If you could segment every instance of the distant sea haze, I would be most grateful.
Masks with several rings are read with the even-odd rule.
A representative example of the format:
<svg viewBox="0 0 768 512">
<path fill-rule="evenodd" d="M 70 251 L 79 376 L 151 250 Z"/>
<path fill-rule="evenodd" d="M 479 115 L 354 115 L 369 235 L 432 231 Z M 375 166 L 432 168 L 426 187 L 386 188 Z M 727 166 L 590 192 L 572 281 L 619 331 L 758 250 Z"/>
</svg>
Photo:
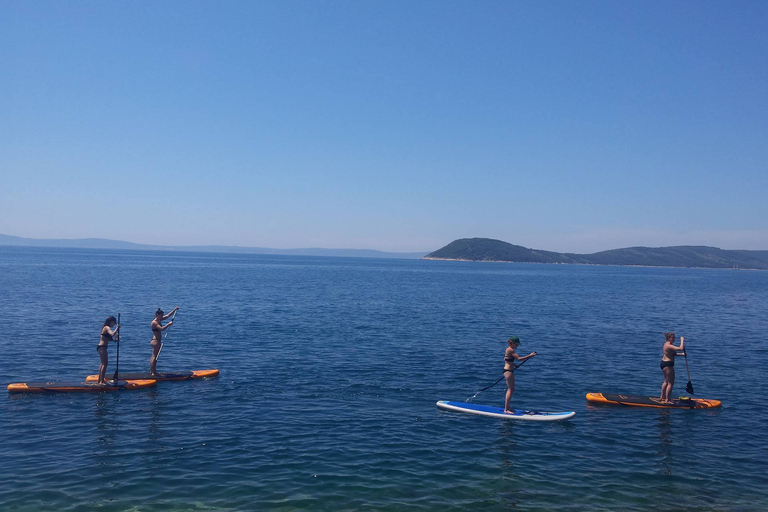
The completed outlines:
<svg viewBox="0 0 768 512">
<path fill-rule="evenodd" d="M 236 253 L 289 255 L 347 257 L 382 258 L 417 259 L 424 257 L 426 252 L 392 252 L 364 249 L 337 249 L 315 248 L 282 249 L 255 247 L 225 246 L 217 245 L 182 246 L 175 246 L 140 244 L 130 242 L 98 238 L 70 239 L 34 239 L 0 234 L 0 246 L 51 247 L 62 248 L 140 250 L 167 251 Z"/>
</svg>

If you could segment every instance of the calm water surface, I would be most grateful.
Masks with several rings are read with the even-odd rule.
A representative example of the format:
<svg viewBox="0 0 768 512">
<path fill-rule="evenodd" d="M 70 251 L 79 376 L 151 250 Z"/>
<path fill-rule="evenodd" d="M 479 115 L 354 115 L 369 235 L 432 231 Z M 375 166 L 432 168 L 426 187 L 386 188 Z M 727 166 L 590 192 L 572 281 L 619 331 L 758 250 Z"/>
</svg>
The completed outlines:
<svg viewBox="0 0 768 512">
<path fill-rule="evenodd" d="M 0 511 L 335 510 L 768 510 L 768 413 L 763 400 L 768 364 L 765 335 L 768 330 L 768 272 L 208 254 L 47 249 L 0 248 L 0 381 L 73 380 L 98 371 L 96 347 L 101 324 L 108 314 L 123 314 L 120 368 L 146 370 L 149 358 L 150 321 L 156 308 L 182 307 L 159 361 L 160 371 L 219 368 L 222 376 L 210 381 L 160 383 L 151 390 L 91 395 L 6 395 L 0 411 Z M 687 411 L 587 406 L 583 396 L 588 391 L 658 394 L 662 379 L 658 364 L 665 330 L 686 335 L 692 381 L 698 397 L 723 399 L 723 409 Z M 437 411 L 438 399 L 464 400 L 500 377 L 506 338 L 513 333 L 522 339 L 520 354 L 540 353 L 517 373 L 516 408 L 577 411 L 573 420 L 552 424 L 522 423 Z M 479 395 L 474 402 L 503 405 L 503 383 Z M 678 360 L 676 394 L 685 394 L 685 365 Z M 114 350 L 110 347 L 110 371 L 114 369 Z"/>
</svg>

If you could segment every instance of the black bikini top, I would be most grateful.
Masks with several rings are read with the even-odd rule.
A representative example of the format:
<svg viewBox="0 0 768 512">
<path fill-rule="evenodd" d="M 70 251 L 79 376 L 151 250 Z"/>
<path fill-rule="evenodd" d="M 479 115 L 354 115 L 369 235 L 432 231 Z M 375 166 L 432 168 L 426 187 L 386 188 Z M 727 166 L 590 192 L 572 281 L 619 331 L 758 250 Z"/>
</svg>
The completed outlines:
<svg viewBox="0 0 768 512">
<path fill-rule="evenodd" d="M 114 341 L 114 339 L 112 335 L 107 331 L 107 333 L 106 334 L 102 328 L 101 336 L 104 341 Z"/>
</svg>

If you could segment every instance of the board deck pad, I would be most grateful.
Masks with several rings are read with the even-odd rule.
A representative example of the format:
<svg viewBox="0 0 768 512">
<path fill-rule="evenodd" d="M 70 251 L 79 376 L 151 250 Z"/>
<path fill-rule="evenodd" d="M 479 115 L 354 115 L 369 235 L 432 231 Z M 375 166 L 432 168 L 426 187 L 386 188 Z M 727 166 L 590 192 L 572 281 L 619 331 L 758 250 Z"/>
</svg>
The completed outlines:
<svg viewBox="0 0 768 512">
<path fill-rule="evenodd" d="M 120 372 L 118 376 L 119 380 L 153 379 L 159 381 L 174 381 L 200 379 L 214 377 L 219 375 L 219 369 L 210 369 L 208 370 L 201 370 L 170 372 L 159 372 L 158 376 L 153 376 L 148 372 Z M 89 382 L 98 380 L 98 375 L 88 375 L 85 380 Z M 108 373 L 108 379 L 113 375 Z"/>
<path fill-rule="evenodd" d="M 96 383 L 98 382 L 71 382 L 55 381 L 43 382 L 15 383 L 9 384 L 7 388 L 9 392 L 14 393 L 77 392 L 109 392 L 123 390 L 132 390 L 150 387 L 156 384 L 155 380 L 142 379 L 144 380 L 122 380 L 103 386 Z"/>
<path fill-rule="evenodd" d="M 501 418 L 508 419 L 532 421 L 555 421 L 568 419 L 574 416 L 575 412 L 571 411 L 561 412 L 545 412 L 514 409 L 514 414 L 505 413 L 503 409 L 498 407 L 461 402 L 440 400 L 435 405 L 440 409 Z"/>
<path fill-rule="evenodd" d="M 692 409 L 715 408 L 721 406 L 721 401 L 710 399 L 701 399 L 685 397 L 681 397 L 673 399 L 671 404 L 662 403 L 659 397 L 603 393 L 587 393 L 586 398 L 588 402 L 631 406 L 650 407 L 676 409 Z"/>
</svg>

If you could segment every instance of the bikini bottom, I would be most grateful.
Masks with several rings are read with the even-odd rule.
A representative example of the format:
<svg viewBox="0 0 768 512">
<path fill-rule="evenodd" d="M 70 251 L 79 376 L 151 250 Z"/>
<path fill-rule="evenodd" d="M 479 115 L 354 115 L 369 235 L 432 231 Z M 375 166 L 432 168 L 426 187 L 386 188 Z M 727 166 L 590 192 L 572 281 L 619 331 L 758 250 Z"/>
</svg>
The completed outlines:
<svg viewBox="0 0 768 512">
<path fill-rule="evenodd" d="M 660 369 L 663 370 L 667 367 L 674 368 L 674 360 L 670 360 L 668 361 L 662 360 L 660 364 Z"/>
</svg>

